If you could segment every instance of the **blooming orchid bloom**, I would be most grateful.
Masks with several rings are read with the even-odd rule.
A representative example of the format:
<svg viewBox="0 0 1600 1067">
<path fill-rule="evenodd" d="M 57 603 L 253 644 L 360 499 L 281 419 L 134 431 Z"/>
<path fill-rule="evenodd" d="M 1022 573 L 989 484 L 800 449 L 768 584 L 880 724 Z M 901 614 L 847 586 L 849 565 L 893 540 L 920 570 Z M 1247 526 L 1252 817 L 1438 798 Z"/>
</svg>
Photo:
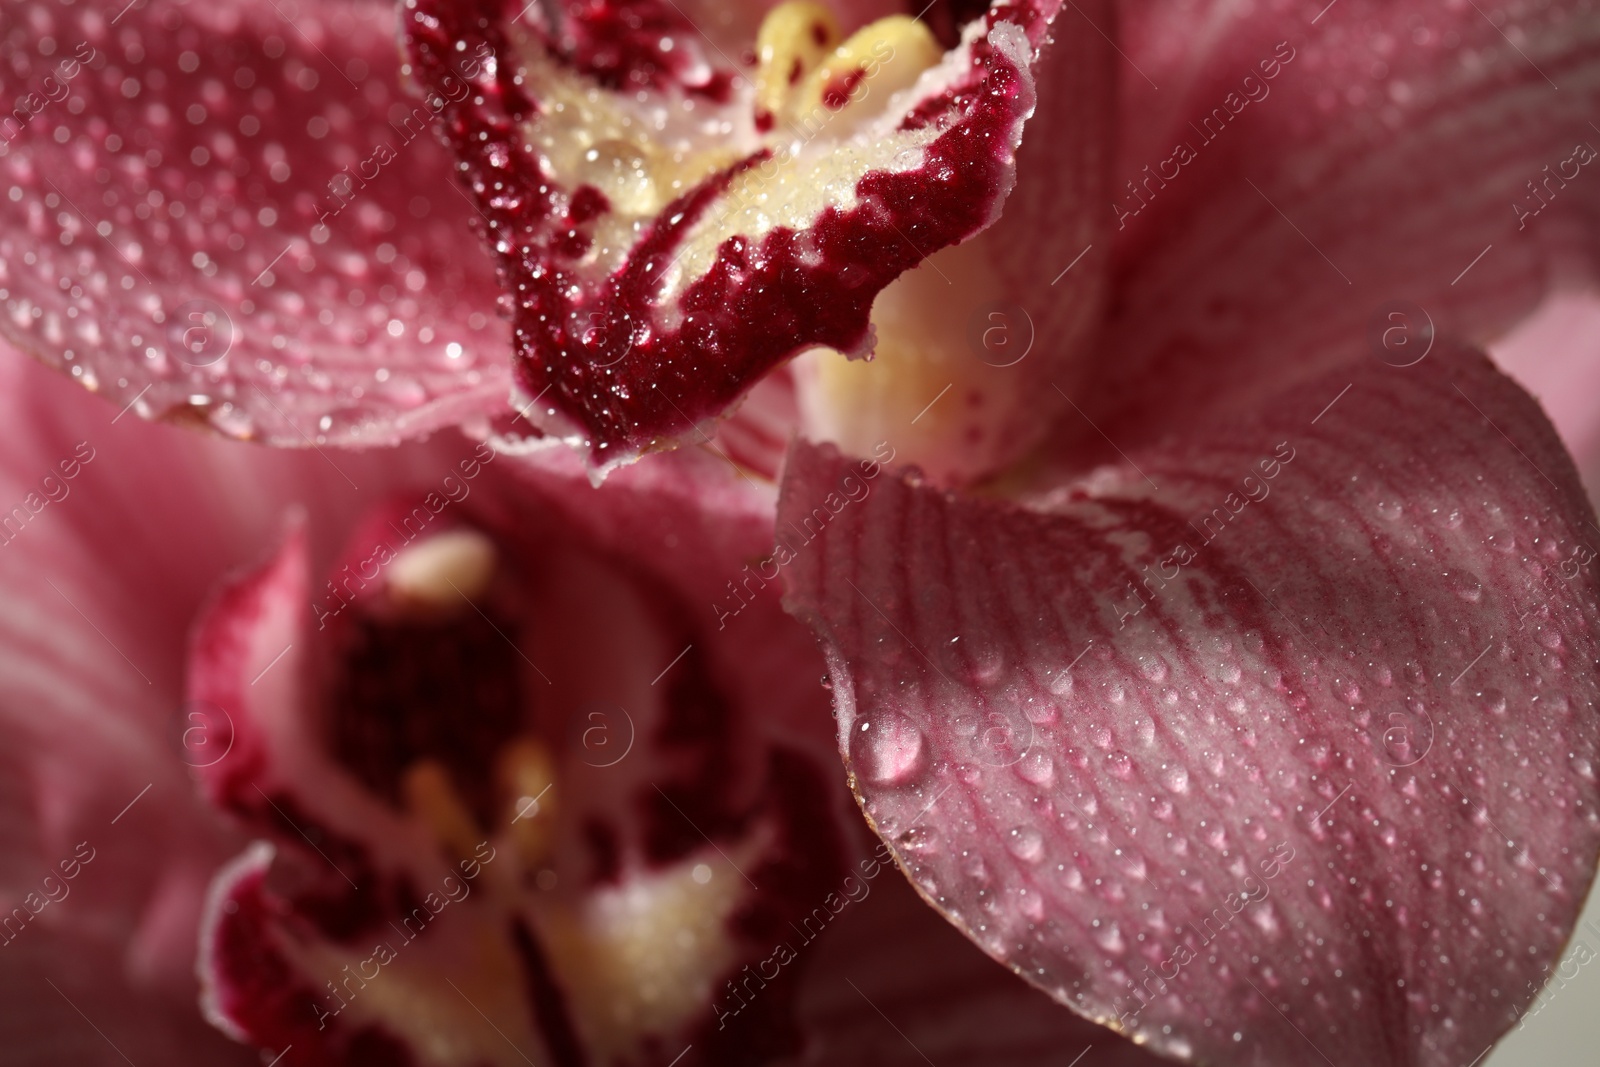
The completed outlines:
<svg viewBox="0 0 1600 1067">
<path fill-rule="evenodd" d="M 1592 283 L 1599 191 L 1600 12 L 1576 1 L 1486 11 L 1473 3 L 666 3 L 15 6 L 13 77 L 33 89 L 5 127 L 4 336 L 114 403 L 91 404 L 21 366 L 10 368 L 7 463 L 27 523 L 58 521 L 67 550 L 24 527 L 9 549 L 8 706 L 63 708 L 29 725 L 11 819 L 36 842 L 16 884 L 117 873 L 90 898 L 100 927 L 71 931 L 50 890 L 30 894 L 32 972 L 77 937 L 145 990 L 139 1019 L 119 1017 L 151 1049 L 229 1055 L 169 1005 L 197 953 L 202 1014 L 227 1036 L 288 1063 L 1086 1062 L 1470 1064 L 1517 1024 L 1561 959 L 1600 854 L 1595 514 L 1541 408 L 1482 354 L 1556 291 Z M 1594 382 L 1591 319 L 1556 304 L 1503 349 L 1545 382 Z M 28 989 L 42 1020 L 71 1007 L 98 1031 L 119 1007 L 96 977 Z M 127 412 L 317 452 L 244 451 L 121 420 Z M 1591 449 L 1593 404 L 1554 403 L 1568 438 Z"/>
</svg>

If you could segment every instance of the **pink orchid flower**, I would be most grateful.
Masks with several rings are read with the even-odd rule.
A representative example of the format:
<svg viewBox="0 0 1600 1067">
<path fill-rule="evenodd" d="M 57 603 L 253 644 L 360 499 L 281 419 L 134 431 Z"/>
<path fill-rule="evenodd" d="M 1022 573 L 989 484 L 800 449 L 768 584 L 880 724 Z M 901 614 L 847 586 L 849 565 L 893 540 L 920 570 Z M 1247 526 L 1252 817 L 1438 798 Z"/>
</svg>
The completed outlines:
<svg viewBox="0 0 1600 1067">
<path fill-rule="evenodd" d="M 881 5 L 463 4 L 418 0 L 396 13 L 374 3 L 204 9 L 156 1 L 120 9 L 18 8 L 16 76 L 32 89 L 6 129 L 5 336 L 137 413 L 282 445 L 386 445 L 463 422 L 473 433 L 376 453 L 250 454 L 130 423 L 116 482 L 93 496 L 67 542 L 14 572 L 16 705 L 66 709 L 28 732 L 12 779 L 33 789 L 12 816 L 57 884 L 116 870 L 88 901 L 101 927 L 77 932 L 40 900 L 31 977 L 77 936 L 148 991 L 134 1008 L 90 969 L 28 994 L 31 1049 L 68 1005 L 96 1030 L 114 1015 L 153 1050 L 201 1048 L 194 1018 L 165 1006 L 197 927 L 204 1014 L 224 1032 L 286 1062 L 359 1063 L 1037 1062 L 1083 1046 L 1110 1064 L 1155 1054 L 1193 1063 L 1470 1063 L 1520 1020 L 1562 954 L 1595 869 L 1597 536 L 1575 467 L 1539 407 L 1477 351 L 1594 267 L 1600 14 L 1577 2 L 1509 12 L 1403 3 Z M 15 369 L 16 484 L 107 474 L 111 451 L 62 429 L 106 411 Z M 864 845 L 828 759 L 820 660 L 776 597 L 821 638 L 838 750 L 877 845 Z M 261 554 L 208 601 L 183 659 L 176 645 L 206 582 Z M 180 757 L 158 751 L 183 670 Z M 189 769 L 247 847 L 181 788 Z M 1570 326 L 1522 336 L 1537 349 L 1588 339 Z M 296 498 L 312 506 L 273 546 L 276 516 Z M 149 785 L 117 813 L 109 785 Z M 149 542 L 127 574 L 130 529 Z M 109 804 L 104 850 L 87 830 Z"/>
</svg>

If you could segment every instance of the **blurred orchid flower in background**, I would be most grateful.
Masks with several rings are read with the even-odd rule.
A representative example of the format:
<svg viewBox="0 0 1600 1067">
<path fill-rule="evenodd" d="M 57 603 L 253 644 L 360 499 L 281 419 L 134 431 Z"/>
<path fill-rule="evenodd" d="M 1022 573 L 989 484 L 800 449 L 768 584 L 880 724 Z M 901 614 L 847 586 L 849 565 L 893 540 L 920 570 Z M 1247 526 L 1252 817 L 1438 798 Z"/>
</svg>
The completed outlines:
<svg viewBox="0 0 1600 1067">
<path fill-rule="evenodd" d="M 27 1062 L 248 1061 L 318 1064 L 937 1062 L 1471 1064 L 1532 1013 L 1550 975 L 1566 976 L 1600 841 L 1595 664 L 1600 532 L 1576 467 L 1541 408 L 1482 354 L 1484 344 L 1543 393 L 1569 447 L 1596 459 L 1594 323 L 1600 16 L 1589 4 L 1233 3 L 781 4 L 355 2 L 135 4 L 8 4 L 0 258 L 7 341 L 112 401 L 98 400 L 18 358 L 5 364 L 4 708 L 17 740 L 6 752 L 6 1042 Z"/>
</svg>

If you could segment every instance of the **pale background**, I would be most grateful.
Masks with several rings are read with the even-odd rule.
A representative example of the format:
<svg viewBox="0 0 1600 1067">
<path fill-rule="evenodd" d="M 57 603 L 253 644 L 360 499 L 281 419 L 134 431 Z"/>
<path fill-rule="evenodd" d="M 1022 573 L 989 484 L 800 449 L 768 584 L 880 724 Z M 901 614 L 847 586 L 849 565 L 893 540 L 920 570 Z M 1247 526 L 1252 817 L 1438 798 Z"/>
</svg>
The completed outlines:
<svg viewBox="0 0 1600 1067">
<path fill-rule="evenodd" d="M 1578 463 L 1592 500 L 1600 502 L 1600 296 L 1577 290 L 1552 297 L 1531 320 L 1492 352 L 1502 367 L 1541 400 Z M 1595 958 L 1557 990 L 1546 989 L 1523 1027 L 1513 1030 L 1478 1067 L 1593 1067 L 1600 1062 L 1600 958 Z M 1584 930 L 1584 920 L 1600 929 L 1600 897 L 1592 893 L 1574 937 L 1582 939 L 1592 951 L 1600 955 L 1600 935 Z M 1573 955 L 1570 944 L 1562 959 Z M 1576 963 L 1563 968 L 1571 975 Z"/>
</svg>

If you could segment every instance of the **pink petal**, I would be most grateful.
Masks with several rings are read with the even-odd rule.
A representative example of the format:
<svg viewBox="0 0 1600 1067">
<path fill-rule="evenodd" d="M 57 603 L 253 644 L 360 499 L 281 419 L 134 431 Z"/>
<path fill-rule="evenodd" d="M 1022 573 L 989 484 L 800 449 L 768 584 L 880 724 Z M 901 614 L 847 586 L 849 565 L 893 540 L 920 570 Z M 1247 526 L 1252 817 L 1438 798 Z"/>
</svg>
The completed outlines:
<svg viewBox="0 0 1600 1067">
<path fill-rule="evenodd" d="M 196 919 L 211 873 L 241 845 L 195 797 L 189 771 L 199 751 L 180 685 L 185 636 L 211 584 L 231 567 L 265 547 L 291 501 L 314 503 L 331 524 L 367 503 L 345 476 L 373 492 L 399 478 L 437 479 L 439 464 L 416 446 L 378 457 L 340 455 L 338 471 L 317 453 L 254 449 L 134 419 L 28 359 L 0 357 L 0 589 L 0 717 L 8 738 L 0 765 L 0 873 L 11 937 L 0 937 L 8 1009 L 0 1014 L 0 1048 L 16 1062 L 126 1063 L 109 1041 L 136 1063 L 241 1061 L 200 1022 L 195 1006 Z M 82 842 L 95 856 L 19 934 L 11 909 L 56 885 Z"/>
<path fill-rule="evenodd" d="M 1588 3 L 1489 5 L 1344 0 L 1326 7 L 1276 1 L 1256 4 L 1199 2 L 1155 8 L 1126 4 L 1121 128 L 1130 132 L 1113 177 L 1120 267 L 1104 379 L 1082 406 L 1125 449 L 1128 435 L 1203 424 L 1219 403 L 1247 407 L 1291 381 L 1340 361 L 1342 340 L 1372 335 L 1375 352 L 1398 362 L 1400 342 L 1410 337 L 1416 352 L 1430 334 L 1488 342 L 1528 312 L 1568 265 L 1595 264 L 1600 185 L 1573 156 L 1600 146 L 1591 103 L 1600 87 L 1600 14 Z M 1546 208 L 1524 220 L 1518 208 L 1539 205 L 1528 184 L 1545 180 L 1545 167 L 1569 174 L 1552 180 Z M 1226 374 L 1207 354 L 1230 352 Z M 1195 153 L 1188 163 L 1176 163 L 1179 144 Z"/>
<path fill-rule="evenodd" d="M 855 143 L 826 130 L 797 157 L 806 168 L 778 182 L 789 149 L 764 131 L 741 54 L 753 44 L 753 28 L 714 26 L 709 38 L 677 6 L 653 0 L 627 5 L 629 17 L 650 29 L 634 38 L 605 21 L 608 5 L 557 4 L 561 22 L 548 24 L 541 10 L 427 0 L 408 10 L 409 48 L 425 83 L 462 88 L 444 117 L 468 185 L 489 225 L 513 308 L 519 383 L 537 402 L 532 417 L 546 429 L 582 445 L 600 471 L 693 434 L 744 396 L 757 379 L 800 350 L 823 344 L 859 357 L 872 351 L 867 315 L 879 290 L 935 251 L 968 238 L 993 222 L 1013 183 L 1016 147 L 1035 104 L 1034 55 L 1049 36 L 1059 4 L 996 5 L 920 84 L 896 98 Z M 568 116 L 582 98 L 596 113 L 582 134 L 597 139 L 609 121 L 624 130 L 658 121 L 628 109 L 660 106 L 660 122 L 724 125 L 714 136 L 691 131 L 660 151 L 689 155 L 690 177 L 646 196 L 615 175 L 637 173 L 667 183 L 642 153 L 635 168 L 614 139 L 582 151 Z M 1023 218 L 1071 216 L 1076 243 L 1079 216 L 1039 190 Z M 623 80 L 609 48 L 634 55 L 633 80 Z M 1069 300 L 1074 327 L 1081 328 L 1084 307 Z"/>
<path fill-rule="evenodd" d="M 816 624 L 828 651 L 842 748 L 864 810 L 927 898 L 990 954 L 1074 1009 L 1179 1058 L 1232 1063 L 1468 1063 L 1518 1019 L 1561 949 L 1592 878 L 1600 835 L 1596 809 L 1596 531 L 1570 462 L 1536 406 L 1478 355 L 1440 343 L 1427 361 L 1403 370 L 1362 359 L 1194 434 L 1076 478 L 1026 507 L 949 495 L 822 450 L 801 448 L 785 477 L 778 555 L 792 581 L 791 609 Z"/>
<path fill-rule="evenodd" d="M 121 944 L 111 942 L 100 932 L 87 933 L 78 927 L 84 915 L 80 905 L 76 917 L 68 916 L 58 929 L 30 929 L 7 948 L 0 974 L 0 993 L 6 997 L 6 1010 L 0 1014 L 0 1042 L 4 1043 L 8 1063 L 29 1067 L 126 1067 L 127 1062 L 195 1064 L 199 1067 L 247 1067 L 260 1061 L 205 1025 L 193 1006 L 193 998 L 132 987 L 122 978 L 126 961 Z M 97 873 L 91 864 L 78 880 L 86 885 L 95 875 L 115 879 L 109 868 Z M 59 905 L 65 913 L 73 907 L 71 895 Z"/>
<path fill-rule="evenodd" d="M 38 110 L 6 121 L 0 156 L 0 292 L 7 304 L 0 337 L 146 417 L 207 424 L 227 435 L 301 447 L 309 443 L 389 443 L 504 406 L 506 328 L 496 317 L 491 263 L 466 235 L 473 208 L 451 184 L 449 158 L 427 131 L 433 112 L 402 89 L 394 7 L 379 0 L 333 3 L 296 0 L 220 5 L 104 1 L 83 5 L 7 3 L 6 100 L 34 95 Z"/>
</svg>

